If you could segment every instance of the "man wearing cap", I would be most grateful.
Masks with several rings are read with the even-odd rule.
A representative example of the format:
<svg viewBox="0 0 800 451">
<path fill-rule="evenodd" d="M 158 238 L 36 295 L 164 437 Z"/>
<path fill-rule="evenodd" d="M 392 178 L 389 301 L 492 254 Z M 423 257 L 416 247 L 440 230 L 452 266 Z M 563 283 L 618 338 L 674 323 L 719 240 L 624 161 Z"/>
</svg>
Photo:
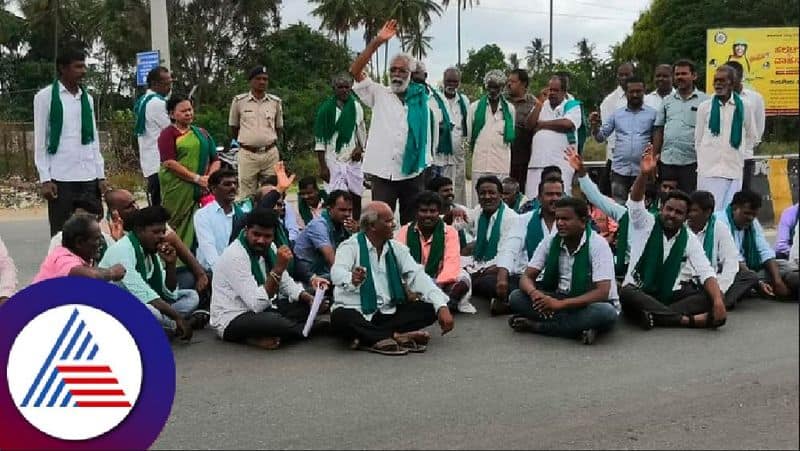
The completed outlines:
<svg viewBox="0 0 800 451">
<path fill-rule="evenodd" d="M 277 143 L 279 135 L 283 127 L 283 115 L 281 98 L 266 92 L 269 80 L 266 66 L 256 66 L 249 73 L 250 92 L 234 96 L 230 109 L 229 120 L 232 139 L 231 147 L 241 147 L 238 153 L 239 195 L 243 198 L 253 195 L 258 187 L 259 179 L 275 174 L 273 167 L 280 159 Z"/>
</svg>

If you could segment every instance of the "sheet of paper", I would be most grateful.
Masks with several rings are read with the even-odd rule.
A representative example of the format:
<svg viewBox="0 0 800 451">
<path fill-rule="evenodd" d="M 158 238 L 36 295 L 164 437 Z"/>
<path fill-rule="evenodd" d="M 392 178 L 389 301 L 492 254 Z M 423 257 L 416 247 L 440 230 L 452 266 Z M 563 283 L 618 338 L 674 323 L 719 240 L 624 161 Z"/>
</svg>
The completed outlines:
<svg viewBox="0 0 800 451">
<path fill-rule="evenodd" d="M 310 310 L 310 312 L 306 322 L 302 333 L 304 337 L 308 337 L 312 326 L 317 315 L 320 307 L 323 301 L 324 295 L 327 287 L 325 285 L 321 285 L 316 291 Z"/>
</svg>

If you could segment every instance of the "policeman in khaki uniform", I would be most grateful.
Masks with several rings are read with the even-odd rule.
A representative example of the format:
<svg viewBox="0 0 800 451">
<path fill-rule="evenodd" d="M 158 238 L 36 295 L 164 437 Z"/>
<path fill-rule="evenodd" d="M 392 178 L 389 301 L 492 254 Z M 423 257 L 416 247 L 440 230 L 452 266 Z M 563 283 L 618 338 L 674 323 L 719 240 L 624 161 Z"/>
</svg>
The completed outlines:
<svg viewBox="0 0 800 451">
<path fill-rule="evenodd" d="M 229 122 L 233 139 L 232 146 L 239 145 L 240 149 L 238 153 L 239 195 L 243 198 L 254 195 L 259 185 L 259 179 L 275 174 L 273 167 L 280 159 L 277 143 L 279 134 L 283 127 L 283 119 L 282 102 L 280 98 L 266 92 L 269 78 L 266 66 L 256 66 L 249 73 L 250 92 L 234 96 L 230 109 Z"/>
</svg>

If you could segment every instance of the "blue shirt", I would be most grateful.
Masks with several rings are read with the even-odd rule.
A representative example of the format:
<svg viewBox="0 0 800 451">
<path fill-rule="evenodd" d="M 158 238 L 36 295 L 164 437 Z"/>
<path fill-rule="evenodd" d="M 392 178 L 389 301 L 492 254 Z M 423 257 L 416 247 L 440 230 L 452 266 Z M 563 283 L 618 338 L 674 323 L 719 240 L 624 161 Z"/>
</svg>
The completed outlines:
<svg viewBox="0 0 800 451">
<path fill-rule="evenodd" d="M 308 223 L 295 241 L 294 252 L 297 259 L 312 263 L 318 262 L 323 258 L 319 250 L 326 246 L 330 246 L 335 252 L 336 248 L 336 244 L 331 241 L 331 235 L 340 236 L 343 241 L 346 237 L 346 232 L 342 225 L 339 231 L 329 232 L 327 221 L 321 216 Z"/>
<path fill-rule="evenodd" d="M 775 252 L 767 241 L 762 227 L 757 219 L 754 219 L 751 226 L 755 235 L 755 240 L 762 264 L 767 261 L 776 257 Z M 739 262 L 745 262 L 743 247 L 744 229 L 739 229 L 734 226 L 732 235 L 737 249 L 739 253 Z M 719 211 L 715 213 L 717 221 L 723 221 L 730 228 L 726 211 Z"/>
<path fill-rule="evenodd" d="M 230 212 L 226 214 L 216 200 L 196 211 L 193 219 L 196 237 L 198 245 L 196 254 L 198 261 L 203 268 L 207 270 L 212 270 L 214 265 L 219 257 L 228 245 L 231 235 L 233 224 L 234 210 L 232 207 Z"/>
<path fill-rule="evenodd" d="M 685 101 L 677 91 L 663 98 L 661 108 L 659 108 L 655 125 L 657 127 L 664 127 L 664 136 L 660 159 L 662 163 L 672 165 L 689 165 L 697 162 L 695 146 L 695 131 L 697 112 L 697 106 L 708 98 L 705 93 L 695 88 L 694 92 Z"/>
<path fill-rule="evenodd" d="M 612 171 L 617 174 L 625 176 L 635 176 L 639 175 L 641 157 L 646 146 L 652 139 L 652 135 L 657 113 L 651 106 L 643 105 L 640 109 L 634 110 L 626 107 L 618 109 L 604 122 L 602 127 L 593 135 L 598 142 L 602 142 L 614 132 L 616 137 L 612 158 Z"/>
</svg>

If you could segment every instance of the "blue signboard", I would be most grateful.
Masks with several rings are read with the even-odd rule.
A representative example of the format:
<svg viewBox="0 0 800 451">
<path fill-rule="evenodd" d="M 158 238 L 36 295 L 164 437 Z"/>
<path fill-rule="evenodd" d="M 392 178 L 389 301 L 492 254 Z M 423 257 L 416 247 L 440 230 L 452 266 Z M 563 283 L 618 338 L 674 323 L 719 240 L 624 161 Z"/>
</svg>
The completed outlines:
<svg viewBox="0 0 800 451">
<path fill-rule="evenodd" d="M 136 74 L 137 86 L 145 86 L 147 75 L 152 69 L 160 65 L 160 52 L 157 50 L 153 51 L 141 52 L 136 54 Z"/>
</svg>

